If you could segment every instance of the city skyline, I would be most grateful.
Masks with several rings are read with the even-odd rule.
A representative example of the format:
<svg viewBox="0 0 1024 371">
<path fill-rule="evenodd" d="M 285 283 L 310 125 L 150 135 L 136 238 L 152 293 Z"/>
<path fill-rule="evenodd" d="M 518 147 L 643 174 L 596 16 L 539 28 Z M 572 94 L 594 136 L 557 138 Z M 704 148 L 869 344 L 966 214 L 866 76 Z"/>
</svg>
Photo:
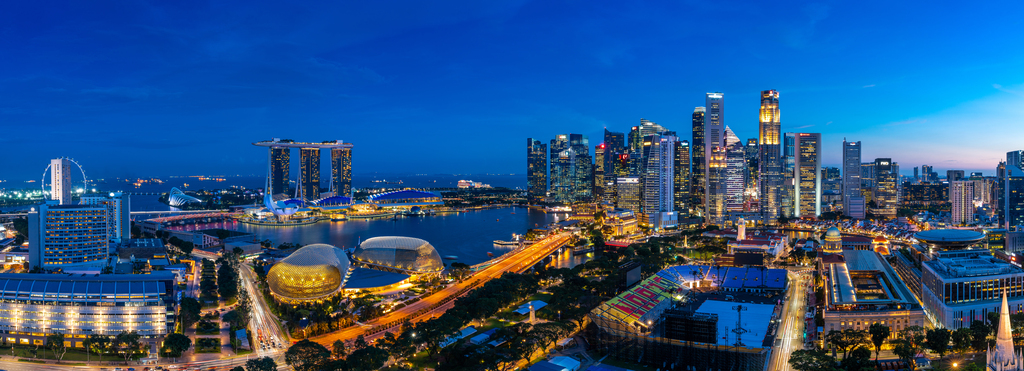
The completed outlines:
<svg viewBox="0 0 1024 371">
<path fill-rule="evenodd" d="M 0 62 L 0 120 L 8 130 L 1 143 L 22 155 L 18 161 L 0 160 L 5 181 L 32 180 L 50 158 L 72 157 L 87 165 L 96 177 L 222 173 L 261 174 L 263 160 L 243 152 L 249 142 L 277 137 L 338 139 L 363 144 L 352 168 L 390 168 L 402 173 L 525 173 L 520 160 L 522 137 L 549 139 L 560 133 L 581 133 L 597 144 L 605 129 L 624 133 L 641 118 L 650 119 L 694 142 L 687 134 L 693 108 L 704 104 L 705 92 L 724 92 L 729 99 L 729 127 L 741 138 L 757 137 L 760 90 L 778 89 L 782 108 L 781 132 L 822 132 L 822 166 L 841 166 L 843 137 L 863 142 L 863 158 L 894 158 L 908 175 L 913 167 L 929 163 L 941 174 L 950 168 L 991 175 L 1005 152 L 1017 149 L 1024 98 L 1021 40 L 990 37 L 1013 32 L 1012 4 L 985 4 L 951 13 L 941 7 L 912 8 L 921 19 L 904 20 L 897 14 L 912 12 L 899 3 L 889 12 L 874 12 L 855 4 L 779 6 L 748 2 L 742 11 L 713 4 L 617 5 L 590 8 L 540 3 L 463 4 L 458 15 L 433 5 L 410 3 L 399 13 L 371 5 L 343 5 L 290 9 L 296 17 L 275 17 L 283 10 L 264 4 L 240 10 L 227 6 L 137 4 L 110 9 L 80 3 L 58 8 L 32 4 L 8 5 L 3 17 L 8 37 L 3 42 L 11 57 Z M 412 151 L 430 141 L 461 142 L 460 148 L 434 148 L 426 156 Z M 720 57 L 713 61 L 693 57 L 688 43 Z M 988 20 L 952 30 L 941 25 L 979 18 Z M 687 13 L 691 23 L 661 22 Z M 411 134 L 383 137 L 380 127 Z M 501 128 L 495 140 L 474 140 L 478 134 L 495 134 Z M 631 30 L 640 18 L 654 28 Z M 943 53 L 944 45 L 960 45 L 956 54 Z M 870 33 L 852 25 L 858 22 L 875 26 Z M 769 26 L 754 21 L 771 18 Z M 707 42 L 712 33 L 720 42 Z"/>
</svg>

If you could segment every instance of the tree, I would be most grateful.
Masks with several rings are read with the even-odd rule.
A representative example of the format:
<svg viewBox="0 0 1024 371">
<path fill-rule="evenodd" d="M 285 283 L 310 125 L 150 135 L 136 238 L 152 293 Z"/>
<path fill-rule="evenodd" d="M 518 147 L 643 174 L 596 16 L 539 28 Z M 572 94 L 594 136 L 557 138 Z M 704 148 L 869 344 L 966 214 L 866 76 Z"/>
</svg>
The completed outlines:
<svg viewBox="0 0 1024 371">
<path fill-rule="evenodd" d="M 847 330 L 839 331 L 833 330 L 828 333 L 825 338 L 827 343 L 842 351 L 843 355 L 842 360 L 846 359 L 850 350 L 860 345 L 867 345 L 867 336 L 864 330 L 845 329 Z"/>
<path fill-rule="evenodd" d="M 899 339 L 893 342 L 893 351 L 896 356 L 907 365 L 911 369 L 915 368 L 914 358 L 916 354 L 913 346 L 909 340 L 905 339 Z"/>
<path fill-rule="evenodd" d="M 346 353 L 345 348 L 345 343 L 340 340 L 336 340 L 332 345 L 332 356 L 336 359 L 343 359 Z"/>
<path fill-rule="evenodd" d="M 355 371 L 369 371 L 381 369 L 388 359 L 389 355 L 387 352 L 379 348 L 372 346 L 368 346 L 363 348 L 355 350 L 351 354 L 346 360 L 350 370 Z"/>
<path fill-rule="evenodd" d="M 975 320 L 971 322 L 970 328 L 972 333 L 972 348 L 978 352 L 985 351 L 987 348 L 987 337 L 991 331 L 989 327 L 983 321 Z"/>
<path fill-rule="evenodd" d="M 48 347 L 53 351 L 54 357 L 58 359 L 58 363 L 61 361 L 67 350 L 64 339 L 65 339 L 64 335 L 58 332 L 46 336 L 46 342 Z"/>
<path fill-rule="evenodd" d="M 972 341 L 973 331 L 968 328 L 961 328 L 952 332 L 951 336 L 953 344 L 953 349 L 957 352 L 962 356 L 964 352 L 968 351 L 972 345 Z"/>
<path fill-rule="evenodd" d="M 835 366 L 837 361 L 826 351 L 822 350 L 797 350 L 790 355 L 789 363 L 794 370 L 801 371 L 832 371 L 837 370 Z"/>
<path fill-rule="evenodd" d="M 140 335 L 134 331 L 131 332 L 123 331 L 115 336 L 112 342 L 114 348 L 121 352 L 126 362 L 135 356 L 137 352 L 141 349 L 143 345 L 140 341 Z"/>
<path fill-rule="evenodd" d="M 902 333 L 903 339 L 907 340 L 913 355 L 915 356 L 922 352 L 925 342 L 925 329 L 920 326 L 909 326 L 904 329 Z"/>
<path fill-rule="evenodd" d="M 277 370 L 277 364 L 272 358 L 268 357 L 261 357 L 263 358 L 252 359 L 248 360 L 245 365 L 245 371 L 273 371 Z"/>
<path fill-rule="evenodd" d="M 222 321 L 226 323 L 230 324 L 232 330 L 234 330 L 242 327 L 241 316 L 237 311 L 233 310 L 226 313 L 222 316 Z"/>
<path fill-rule="evenodd" d="M 188 328 L 195 324 L 199 320 L 201 311 L 201 305 L 196 298 L 188 297 L 183 297 L 179 306 L 179 317 L 182 323 L 183 328 Z"/>
<path fill-rule="evenodd" d="M 233 368 L 228 371 L 247 371 L 241 366 L 237 366 Z"/>
<path fill-rule="evenodd" d="M 947 351 L 951 338 L 951 333 L 948 329 L 939 328 L 935 329 L 929 329 L 926 334 L 925 346 L 930 350 L 940 355 L 940 359 L 943 358 Z"/>
<path fill-rule="evenodd" d="M 96 334 L 91 334 L 87 339 L 91 350 L 95 350 L 101 355 L 106 352 L 111 341 L 110 337 L 108 336 Z"/>
<path fill-rule="evenodd" d="M 293 367 L 296 371 L 310 371 L 319 370 L 321 365 L 325 364 L 329 359 L 331 353 L 327 348 L 317 343 L 304 339 L 293 345 L 286 351 L 285 356 L 286 364 Z"/>
<path fill-rule="evenodd" d="M 164 340 L 164 345 L 168 350 L 168 354 L 172 357 L 180 357 L 182 353 L 190 348 L 192 343 L 191 339 L 187 336 L 177 333 L 170 333 Z"/>
<path fill-rule="evenodd" d="M 883 345 L 885 341 L 890 335 L 890 330 L 888 326 L 883 325 L 879 323 L 875 323 L 870 326 L 868 331 L 870 335 L 871 342 L 874 346 L 875 352 L 875 361 L 877 361 L 881 346 Z"/>
<path fill-rule="evenodd" d="M 842 361 L 842 368 L 847 371 L 875 371 L 875 364 L 871 360 L 871 352 L 866 346 L 857 346 L 850 354 L 850 356 Z"/>
</svg>

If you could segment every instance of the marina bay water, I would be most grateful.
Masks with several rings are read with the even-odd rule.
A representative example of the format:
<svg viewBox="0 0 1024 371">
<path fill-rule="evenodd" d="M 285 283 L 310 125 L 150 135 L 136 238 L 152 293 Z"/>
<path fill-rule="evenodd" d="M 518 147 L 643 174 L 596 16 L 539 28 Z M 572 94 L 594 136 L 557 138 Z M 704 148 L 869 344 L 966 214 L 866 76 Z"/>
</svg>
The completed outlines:
<svg viewBox="0 0 1024 371">
<path fill-rule="evenodd" d="M 381 236 L 403 236 L 419 238 L 430 242 L 442 257 L 457 257 L 457 259 L 445 259 L 446 264 L 456 261 L 471 265 L 484 262 L 492 258 L 488 253 L 496 257 L 508 252 L 513 248 L 492 245 L 494 240 L 510 240 L 513 233 L 522 234 L 531 228 L 541 228 L 553 222 L 564 220 L 566 214 L 551 214 L 522 207 L 506 207 L 421 217 L 400 217 L 396 219 L 352 220 L 341 222 L 322 221 L 314 224 L 284 227 L 251 225 L 237 222 L 214 223 L 174 227 L 176 229 L 193 230 L 211 228 L 222 228 L 254 233 L 262 240 L 269 239 L 276 245 L 287 242 L 303 245 L 315 243 L 325 243 L 344 248 L 355 248 L 361 240 Z M 585 256 L 573 257 L 570 251 L 553 259 L 555 266 L 571 267 L 586 260 Z"/>
</svg>

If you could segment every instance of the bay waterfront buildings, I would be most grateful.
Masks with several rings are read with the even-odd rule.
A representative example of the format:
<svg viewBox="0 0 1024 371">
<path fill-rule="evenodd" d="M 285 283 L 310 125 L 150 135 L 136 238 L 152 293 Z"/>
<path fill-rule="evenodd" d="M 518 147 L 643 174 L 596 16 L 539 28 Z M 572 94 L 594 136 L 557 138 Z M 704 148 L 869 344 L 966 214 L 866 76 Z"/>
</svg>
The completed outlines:
<svg viewBox="0 0 1024 371">
<path fill-rule="evenodd" d="M 298 142 L 288 139 L 275 138 L 271 140 L 252 143 L 256 146 L 268 147 L 269 155 L 268 173 L 269 193 L 273 195 L 284 194 L 297 199 L 307 201 L 314 201 L 329 196 L 320 194 L 323 188 L 327 188 L 331 196 L 350 196 L 352 188 L 351 181 L 351 158 L 353 145 L 339 140 L 319 142 Z M 300 168 L 294 194 L 288 194 L 290 189 L 291 149 L 299 149 Z M 328 150 L 331 157 L 331 174 L 328 178 L 327 187 L 321 182 L 320 163 L 322 150 Z"/>
</svg>

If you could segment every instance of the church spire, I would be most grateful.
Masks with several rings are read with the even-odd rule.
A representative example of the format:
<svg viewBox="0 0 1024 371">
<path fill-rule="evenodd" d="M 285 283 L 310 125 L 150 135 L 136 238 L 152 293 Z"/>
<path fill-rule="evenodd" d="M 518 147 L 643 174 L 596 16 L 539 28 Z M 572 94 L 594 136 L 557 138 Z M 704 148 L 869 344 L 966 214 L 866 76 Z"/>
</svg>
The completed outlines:
<svg viewBox="0 0 1024 371">
<path fill-rule="evenodd" d="M 1012 330 L 1010 324 L 1010 314 L 1006 290 L 1004 288 L 1003 292 L 996 338 L 995 347 L 990 349 L 987 353 L 988 369 L 992 371 L 999 371 L 1020 370 L 1022 365 L 1020 358 L 1014 350 L 1012 335 Z"/>
</svg>

